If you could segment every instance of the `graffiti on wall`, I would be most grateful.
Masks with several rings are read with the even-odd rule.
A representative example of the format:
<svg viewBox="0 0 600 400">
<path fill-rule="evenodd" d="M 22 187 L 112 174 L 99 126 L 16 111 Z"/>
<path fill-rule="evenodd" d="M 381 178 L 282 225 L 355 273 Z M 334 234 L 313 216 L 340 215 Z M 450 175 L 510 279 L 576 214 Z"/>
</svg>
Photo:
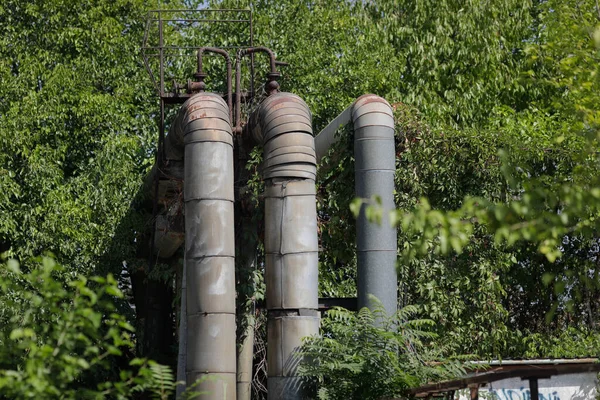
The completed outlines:
<svg viewBox="0 0 600 400">
<path fill-rule="evenodd" d="M 489 389 L 489 398 L 495 400 L 531 400 L 530 388 L 522 387 L 518 389 Z M 547 392 L 539 391 L 537 400 L 561 400 L 559 395 L 557 391 Z"/>
<path fill-rule="evenodd" d="M 538 399 L 532 399 L 531 394 L 527 380 L 523 380 L 519 378 L 511 378 L 494 382 L 479 388 L 479 398 L 483 400 L 594 400 L 598 393 L 597 387 L 598 381 L 595 372 L 567 375 L 554 376 L 549 379 L 542 379 L 538 380 L 538 385 L 539 392 Z M 458 400 L 470 400 L 469 390 L 465 389 L 458 392 Z"/>
</svg>

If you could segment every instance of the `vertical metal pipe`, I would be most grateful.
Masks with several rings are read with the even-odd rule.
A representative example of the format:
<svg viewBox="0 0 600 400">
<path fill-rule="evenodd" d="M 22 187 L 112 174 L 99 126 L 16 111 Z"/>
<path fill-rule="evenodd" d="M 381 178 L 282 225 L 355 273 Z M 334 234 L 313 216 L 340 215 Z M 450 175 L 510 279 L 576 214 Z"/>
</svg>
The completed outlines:
<svg viewBox="0 0 600 400">
<path fill-rule="evenodd" d="M 253 70 L 254 66 L 253 61 L 253 54 L 259 52 L 265 53 L 269 56 L 270 66 L 270 72 L 267 76 L 267 82 L 265 87 L 268 96 L 279 91 L 279 85 L 276 80 L 281 76 L 276 67 L 277 63 L 275 55 L 272 50 L 262 46 L 258 46 L 256 47 L 250 47 L 239 51 L 236 57 L 236 69 L 235 73 L 236 77 L 236 99 L 235 124 L 234 131 L 237 135 L 242 132 L 241 123 L 241 61 L 244 56 L 249 55 L 251 56 L 251 65 L 252 71 L 251 83 L 253 86 Z"/>
<path fill-rule="evenodd" d="M 158 10 L 158 19 L 159 41 L 159 67 L 160 69 L 159 74 L 160 84 L 159 82 L 160 88 L 160 97 L 162 98 L 164 94 L 164 46 L 163 27 L 162 14 L 162 10 Z"/>
<path fill-rule="evenodd" d="M 177 382 L 186 382 L 186 361 L 187 339 L 187 316 L 186 297 L 187 287 L 186 270 L 187 272 L 186 263 L 186 258 L 184 253 L 184 260 L 182 278 L 180 297 L 180 311 L 179 334 L 178 336 L 179 342 L 177 368 Z M 180 399 L 185 389 L 185 385 L 178 385 L 176 391 L 176 399 Z"/>
<path fill-rule="evenodd" d="M 236 56 L 235 75 L 235 88 L 236 92 L 235 105 L 235 113 L 234 132 L 237 134 L 241 133 L 241 60 L 243 56 L 243 51 L 239 51 Z"/>
<path fill-rule="evenodd" d="M 307 105 L 299 97 L 289 93 L 277 93 L 268 97 L 250 119 L 251 133 L 255 141 L 264 145 L 263 178 L 265 182 L 265 251 L 268 321 L 267 325 L 268 395 L 268 399 L 304 399 L 306 389 L 297 375 L 298 358 L 294 354 L 303 337 L 318 333 L 319 324 L 318 305 L 318 246 L 315 189 L 316 162 L 310 112 Z"/>
<path fill-rule="evenodd" d="M 237 187 L 236 200 L 236 257 L 238 294 L 237 299 L 237 307 L 238 332 L 243 331 L 238 338 L 237 367 L 237 400 L 251 400 L 251 391 L 254 351 L 255 318 L 256 312 L 253 299 L 255 290 L 253 272 L 257 270 L 257 257 L 258 239 L 256 222 L 254 218 L 257 210 L 247 202 L 248 187 L 243 185 Z M 251 177 L 251 173 L 246 167 L 249 157 L 244 146 L 237 146 L 237 164 L 235 182 L 247 182 Z M 250 293 L 247 289 L 248 285 L 252 288 Z"/>
<path fill-rule="evenodd" d="M 394 209 L 394 193 L 395 153 L 393 112 L 389 103 L 379 96 L 365 95 L 356 100 L 352 108 L 352 120 L 354 129 L 355 185 L 356 197 L 369 199 L 379 195 L 383 209 L 383 217 L 380 224 L 368 221 L 365 214 L 366 205 L 363 206 L 357 220 L 358 301 L 358 308 L 367 307 L 373 309 L 374 305 L 370 297 L 372 295 L 380 301 L 389 316 L 397 311 L 397 275 L 396 271 L 397 237 L 396 229 L 389 224 L 388 212 Z"/>
<path fill-rule="evenodd" d="M 247 326 L 242 343 L 238 350 L 237 361 L 237 400 L 251 400 L 251 391 L 252 375 L 254 339 L 254 323 L 252 322 Z"/>
<path fill-rule="evenodd" d="M 234 257 L 235 253 L 234 236 L 233 141 L 228 107 L 220 96 L 210 93 L 200 93 L 190 98 L 182 107 L 172 125 L 169 135 L 175 136 L 170 142 L 184 144 L 184 193 L 186 238 L 185 242 L 187 346 L 186 355 L 186 379 L 188 387 L 201 379 L 195 390 L 208 392 L 207 399 L 234 400 L 236 395 L 235 279 Z"/>
</svg>

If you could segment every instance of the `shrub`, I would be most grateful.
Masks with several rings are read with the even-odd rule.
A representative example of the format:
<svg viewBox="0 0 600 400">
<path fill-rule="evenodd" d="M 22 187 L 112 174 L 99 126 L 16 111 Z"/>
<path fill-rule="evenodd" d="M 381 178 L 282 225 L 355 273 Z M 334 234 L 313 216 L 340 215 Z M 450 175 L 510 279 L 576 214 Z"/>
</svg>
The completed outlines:
<svg viewBox="0 0 600 400">
<path fill-rule="evenodd" d="M 386 397 L 404 396 L 410 388 L 430 381 L 455 377 L 465 372 L 459 360 L 444 360 L 441 356 L 443 349 L 430 347 L 429 343 L 436 335 L 428 329 L 433 325 L 433 321 L 421 319 L 410 319 L 416 312 L 416 307 L 408 306 L 400 310 L 391 318 L 386 317 L 382 308 L 371 311 L 365 308 L 356 313 L 340 308 L 331 309 L 322 321 L 321 336 L 308 337 L 298 353 L 302 359 L 300 371 L 306 379 L 315 381 L 318 386 L 317 397 L 322 400 L 379 399 Z"/>
</svg>

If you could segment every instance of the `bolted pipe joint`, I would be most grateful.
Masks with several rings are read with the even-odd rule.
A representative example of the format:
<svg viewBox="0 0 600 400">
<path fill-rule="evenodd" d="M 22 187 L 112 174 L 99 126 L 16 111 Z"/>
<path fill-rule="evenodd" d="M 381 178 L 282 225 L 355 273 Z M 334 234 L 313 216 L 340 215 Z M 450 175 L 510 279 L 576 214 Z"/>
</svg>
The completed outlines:
<svg viewBox="0 0 600 400">
<path fill-rule="evenodd" d="M 386 100 L 376 95 L 368 94 L 358 98 L 351 107 L 351 120 L 354 128 L 355 188 L 357 197 L 369 199 L 375 196 L 381 197 L 384 217 L 395 207 L 394 198 L 395 152 L 394 121 L 392 108 Z M 382 304 L 387 314 L 391 315 L 397 311 L 397 276 L 395 267 L 397 251 L 397 233 L 395 228 L 391 226 L 388 218 L 382 218 L 381 225 L 368 221 L 365 214 L 366 205 L 363 206 L 357 220 L 358 303 L 359 308 L 365 307 L 374 308 L 370 295 L 375 296 Z"/>
<path fill-rule="evenodd" d="M 262 143 L 264 156 L 262 173 L 265 184 L 265 256 L 268 320 L 267 326 L 268 336 L 268 399 L 300 399 L 306 397 L 305 388 L 297 372 L 298 360 L 294 352 L 302 343 L 302 337 L 318 334 L 319 325 L 318 304 L 318 247 L 315 182 L 316 172 L 316 157 L 311 114 L 305 102 L 298 96 L 288 93 L 275 93 L 265 99 L 249 120 L 249 133 L 255 142 Z"/>
</svg>

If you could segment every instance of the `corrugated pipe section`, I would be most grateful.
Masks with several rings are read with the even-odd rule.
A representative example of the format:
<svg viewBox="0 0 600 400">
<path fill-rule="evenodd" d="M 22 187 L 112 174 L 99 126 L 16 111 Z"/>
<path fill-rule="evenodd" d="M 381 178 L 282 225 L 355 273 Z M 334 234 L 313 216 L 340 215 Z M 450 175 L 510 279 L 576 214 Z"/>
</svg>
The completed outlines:
<svg viewBox="0 0 600 400">
<path fill-rule="evenodd" d="M 268 398 L 272 400 L 281 399 L 291 400 L 304 398 L 306 389 L 297 375 L 298 358 L 294 356 L 294 350 L 301 345 L 303 337 L 318 333 L 319 326 L 318 303 L 318 246 L 315 187 L 316 159 L 311 114 L 305 102 L 298 96 L 288 93 L 277 93 L 268 97 L 251 117 L 249 124 L 254 141 L 263 144 L 263 178 L 265 182 L 265 243 L 268 322 L 267 354 L 268 360 Z"/>
<path fill-rule="evenodd" d="M 366 307 L 375 308 L 369 296 L 374 295 L 382 304 L 389 316 L 397 311 L 397 276 L 395 267 L 396 261 L 397 236 L 396 229 L 389 224 L 388 212 L 394 209 L 394 185 L 395 163 L 394 122 L 392 108 L 386 100 L 376 95 L 368 94 L 359 98 L 319 133 L 315 139 L 317 159 L 320 160 L 337 140 L 336 133 L 342 125 L 352 122 L 354 130 L 355 182 L 355 195 L 366 200 L 379 195 L 384 210 L 381 224 L 368 221 L 365 214 L 366 205 L 363 205 L 357 221 L 358 302 L 358 308 Z"/>
<path fill-rule="evenodd" d="M 358 303 L 358 307 L 374 307 L 369 296 L 372 295 L 379 299 L 389 316 L 397 311 L 397 275 L 396 271 L 397 237 L 397 230 L 390 225 L 388 214 L 394 207 L 395 144 L 394 137 L 394 120 L 391 105 L 381 97 L 373 95 L 364 95 L 357 99 L 352 107 L 351 116 L 354 129 L 355 183 L 356 197 L 370 199 L 374 196 L 380 196 L 384 210 L 381 224 L 367 221 L 364 205 L 357 220 Z"/>
<path fill-rule="evenodd" d="M 190 98 L 181 108 L 166 138 L 173 147 L 184 145 L 184 159 L 185 247 L 187 340 L 186 361 L 186 380 L 189 388 L 198 378 L 203 380 L 195 387 L 195 391 L 207 392 L 206 399 L 234 400 L 236 395 L 236 349 L 234 236 L 233 140 L 228 107 L 220 96 L 210 93 L 199 93 Z"/>
</svg>

